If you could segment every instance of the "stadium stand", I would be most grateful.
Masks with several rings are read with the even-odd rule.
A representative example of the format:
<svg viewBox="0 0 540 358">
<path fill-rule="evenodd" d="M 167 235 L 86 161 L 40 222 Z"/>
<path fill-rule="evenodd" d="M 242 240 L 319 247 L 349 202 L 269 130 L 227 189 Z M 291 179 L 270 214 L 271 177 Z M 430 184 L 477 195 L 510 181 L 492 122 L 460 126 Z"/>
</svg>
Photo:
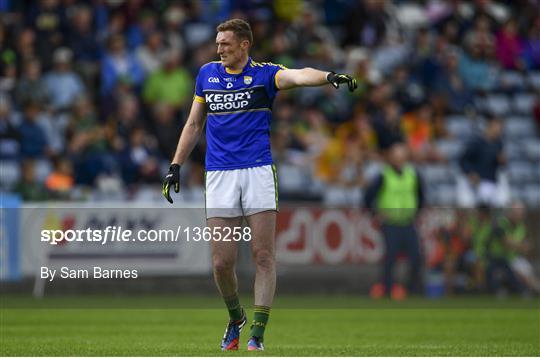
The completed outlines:
<svg viewBox="0 0 540 358">
<path fill-rule="evenodd" d="M 540 20 L 534 1 L 423 1 L 341 1 L 339 6 L 328 6 L 327 1 L 305 2 L 239 1 L 206 2 L 200 1 L 113 1 L 97 2 L 48 0 L 36 1 L 0 1 L 0 173 L 0 189 L 10 191 L 20 190 L 25 170 L 33 172 L 37 183 L 44 184 L 53 169 L 53 158 L 65 159 L 75 185 L 64 199 L 137 198 L 160 198 L 136 193 L 157 191 L 189 109 L 191 88 L 200 65 L 215 59 L 214 28 L 221 20 L 239 15 L 251 21 L 256 39 L 252 57 L 260 61 L 271 61 L 291 67 L 310 66 L 351 72 L 359 79 L 360 90 L 352 95 L 329 88 L 304 89 L 281 94 L 276 101 L 272 137 L 279 173 L 282 200 L 319 201 L 332 206 L 357 205 L 369 174 L 369 168 L 377 165 L 387 143 L 401 137 L 407 142 L 428 186 L 428 203 L 437 206 L 454 205 L 461 172 L 457 163 L 467 142 L 484 131 L 486 117 L 497 116 L 504 121 L 503 146 L 507 159 L 501 170 L 509 177 L 511 198 L 523 200 L 530 206 L 540 207 L 540 54 Z M 190 173 L 182 177 L 185 193 L 199 189 L 203 180 L 204 140 L 189 161 Z"/>
</svg>

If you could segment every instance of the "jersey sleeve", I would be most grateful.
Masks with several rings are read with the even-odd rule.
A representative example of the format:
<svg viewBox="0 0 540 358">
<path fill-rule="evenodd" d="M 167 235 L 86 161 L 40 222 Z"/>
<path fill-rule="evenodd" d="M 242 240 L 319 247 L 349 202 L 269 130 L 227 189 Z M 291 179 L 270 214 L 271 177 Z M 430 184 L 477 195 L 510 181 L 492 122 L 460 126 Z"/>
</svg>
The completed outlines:
<svg viewBox="0 0 540 358">
<path fill-rule="evenodd" d="M 202 82 L 203 84 L 203 70 L 202 67 L 198 74 L 196 80 L 195 89 L 194 100 L 200 103 L 205 103 L 205 99 L 203 91 Z"/>
<path fill-rule="evenodd" d="M 278 82 L 278 78 L 281 71 L 287 69 L 286 67 L 280 64 L 266 63 L 266 75 L 268 79 L 266 82 L 267 89 L 270 97 L 275 97 L 279 89 Z"/>
</svg>

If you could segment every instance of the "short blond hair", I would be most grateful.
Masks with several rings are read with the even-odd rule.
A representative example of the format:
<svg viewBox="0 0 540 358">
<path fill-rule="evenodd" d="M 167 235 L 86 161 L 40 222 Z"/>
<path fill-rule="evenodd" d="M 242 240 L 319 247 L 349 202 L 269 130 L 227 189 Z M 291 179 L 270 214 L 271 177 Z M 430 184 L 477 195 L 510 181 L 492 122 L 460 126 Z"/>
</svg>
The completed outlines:
<svg viewBox="0 0 540 358">
<path fill-rule="evenodd" d="M 230 19 L 218 25 L 216 29 L 217 32 L 232 31 L 236 37 L 242 40 L 248 40 L 251 46 L 253 43 L 253 34 L 250 25 L 245 21 L 241 19 Z"/>
</svg>

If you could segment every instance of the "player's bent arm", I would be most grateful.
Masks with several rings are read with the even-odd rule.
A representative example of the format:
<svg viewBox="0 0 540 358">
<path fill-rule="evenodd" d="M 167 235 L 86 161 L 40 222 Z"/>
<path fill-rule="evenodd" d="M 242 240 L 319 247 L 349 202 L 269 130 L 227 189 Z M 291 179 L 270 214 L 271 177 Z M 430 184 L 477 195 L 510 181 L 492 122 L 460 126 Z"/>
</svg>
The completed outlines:
<svg viewBox="0 0 540 358">
<path fill-rule="evenodd" d="M 194 99 L 192 105 L 189 115 L 179 140 L 176 151 L 173 158 L 172 163 L 173 164 L 183 165 L 187 158 L 189 156 L 199 139 L 203 129 L 206 116 L 206 110 L 205 103 L 202 103 Z"/>
<path fill-rule="evenodd" d="M 308 67 L 301 69 L 288 69 L 280 70 L 276 75 L 277 77 L 276 82 L 279 89 L 288 89 L 296 87 L 309 86 L 318 86 L 328 84 L 327 76 L 329 72 L 319 70 Z"/>
</svg>

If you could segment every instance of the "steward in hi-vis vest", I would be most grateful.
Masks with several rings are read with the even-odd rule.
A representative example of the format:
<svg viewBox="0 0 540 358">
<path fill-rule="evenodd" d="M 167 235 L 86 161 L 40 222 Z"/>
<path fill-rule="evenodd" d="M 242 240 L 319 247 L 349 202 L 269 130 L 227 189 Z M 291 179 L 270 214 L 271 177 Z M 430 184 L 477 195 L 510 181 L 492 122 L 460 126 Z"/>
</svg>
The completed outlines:
<svg viewBox="0 0 540 358">
<path fill-rule="evenodd" d="M 418 209 L 419 200 L 418 195 L 418 177 L 416 171 L 412 166 L 407 164 L 399 172 L 390 165 L 385 165 L 382 171 L 382 185 L 377 196 L 377 210 L 384 218 L 386 222 L 398 225 L 408 225 L 413 221 Z"/>
<path fill-rule="evenodd" d="M 381 172 L 369 185 L 365 194 L 365 205 L 378 219 L 381 223 L 381 230 L 384 237 L 386 248 L 383 271 L 384 292 L 388 295 L 392 294 L 393 286 L 393 268 L 398 254 L 403 251 L 407 254 L 410 265 L 410 274 L 407 286 L 409 291 L 418 291 L 421 286 L 421 257 L 419 241 L 415 226 L 415 218 L 424 201 L 422 180 L 413 166 L 407 163 L 408 149 L 403 143 L 395 143 L 387 152 L 388 163 L 384 165 Z"/>
</svg>

